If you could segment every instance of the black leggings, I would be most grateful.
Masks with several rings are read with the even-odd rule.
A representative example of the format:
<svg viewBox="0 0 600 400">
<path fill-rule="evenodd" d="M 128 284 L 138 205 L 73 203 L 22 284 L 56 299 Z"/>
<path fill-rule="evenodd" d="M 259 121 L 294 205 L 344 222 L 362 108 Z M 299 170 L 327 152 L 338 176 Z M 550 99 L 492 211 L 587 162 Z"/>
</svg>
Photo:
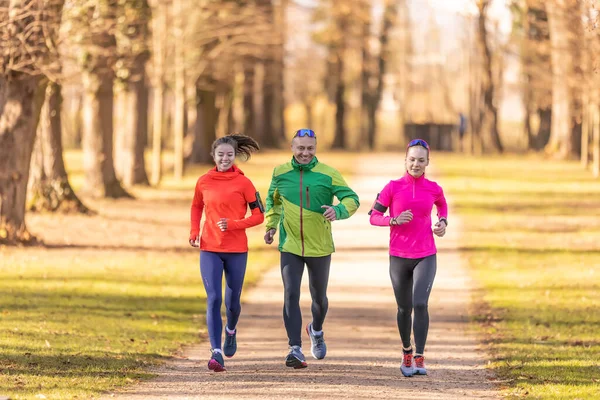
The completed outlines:
<svg viewBox="0 0 600 400">
<path fill-rule="evenodd" d="M 428 332 L 429 322 L 428 301 L 436 272 L 436 254 L 424 258 L 410 259 L 390 256 L 390 275 L 398 308 L 397 315 L 397 323 L 404 349 L 411 347 L 411 316 L 414 306 L 414 323 L 413 327 L 416 349 L 416 354 L 423 354 Z"/>
<path fill-rule="evenodd" d="M 288 337 L 288 342 L 290 346 L 301 346 L 302 342 L 301 336 L 302 330 L 302 316 L 299 302 L 300 300 L 301 284 L 305 262 L 308 270 L 310 291 L 312 300 L 312 304 L 311 308 L 313 320 L 313 330 L 318 331 L 322 330 L 323 323 L 328 309 L 328 300 L 326 294 L 328 283 L 331 259 L 331 255 L 320 257 L 302 257 L 291 253 L 281 252 L 281 270 L 284 287 L 284 301 L 283 314 L 284 322 Z"/>
</svg>

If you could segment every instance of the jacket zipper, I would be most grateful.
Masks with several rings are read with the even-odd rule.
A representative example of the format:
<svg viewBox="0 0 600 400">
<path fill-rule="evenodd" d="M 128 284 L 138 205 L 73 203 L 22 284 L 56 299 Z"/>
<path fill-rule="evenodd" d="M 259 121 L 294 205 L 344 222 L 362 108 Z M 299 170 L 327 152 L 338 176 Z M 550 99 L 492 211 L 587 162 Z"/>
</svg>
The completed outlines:
<svg viewBox="0 0 600 400">
<path fill-rule="evenodd" d="M 309 186 L 307 186 L 306 189 L 306 198 L 307 208 L 310 209 L 310 201 L 309 190 Z"/>
<path fill-rule="evenodd" d="M 303 170 L 304 169 L 300 168 L 300 235 L 301 241 L 302 257 L 304 257 L 305 249 L 304 243 L 303 226 L 303 195 L 302 191 L 303 183 Z"/>
<path fill-rule="evenodd" d="M 412 197 L 414 200 L 415 196 L 415 181 L 413 178 L 413 193 Z"/>
</svg>

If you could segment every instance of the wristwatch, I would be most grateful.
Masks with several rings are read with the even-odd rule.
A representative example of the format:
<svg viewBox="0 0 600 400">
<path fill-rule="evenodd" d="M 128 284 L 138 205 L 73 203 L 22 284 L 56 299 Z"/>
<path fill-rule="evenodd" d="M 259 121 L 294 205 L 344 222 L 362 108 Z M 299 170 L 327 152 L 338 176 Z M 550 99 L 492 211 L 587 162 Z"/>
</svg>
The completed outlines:
<svg viewBox="0 0 600 400">
<path fill-rule="evenodd" d="M 438 222 L 442 222 L 442 220 L 445 224 L 447 228 L 448 225 L 448 222 L 446 218 L 445 217 L 441 217 Z"/>
</svg>

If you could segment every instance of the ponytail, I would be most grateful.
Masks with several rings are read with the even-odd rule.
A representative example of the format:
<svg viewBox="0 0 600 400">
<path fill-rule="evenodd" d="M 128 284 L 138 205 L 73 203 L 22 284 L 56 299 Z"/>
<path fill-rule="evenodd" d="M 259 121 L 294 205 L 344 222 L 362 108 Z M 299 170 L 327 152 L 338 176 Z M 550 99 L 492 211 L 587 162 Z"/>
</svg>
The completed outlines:
<svg viewBox="0 0 600 400">
<path fill-rule="evenodd" d="M 211 155 L 214 156 L 215 149 L 222 144 L 227 144 L 231 145 L 234 149 L 236 157 L 239 157 L 242 161 L 246 161 L 250 158 L 252 153 L 259 150 L 260 148 L 259 144 L 252 138 L 246 135 L 238 133 L 234 133 L 220 138 L 214 141 L 211 148 Z"/>
</svg>

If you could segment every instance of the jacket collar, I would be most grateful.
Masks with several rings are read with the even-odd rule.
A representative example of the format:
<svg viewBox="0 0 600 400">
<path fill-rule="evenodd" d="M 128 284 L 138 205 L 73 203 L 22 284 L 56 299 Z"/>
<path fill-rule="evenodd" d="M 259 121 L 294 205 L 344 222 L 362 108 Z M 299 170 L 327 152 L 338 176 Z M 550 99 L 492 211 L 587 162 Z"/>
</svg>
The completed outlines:
<svg viewBox="0 0 600 400">
<path fill-rule="evenodd" d="M 212 168 L 208 173 L 208 174 L 212 179 L 221 180 L 230 180 L 245 174 L 235 165 L 233 165 L 228 171 L 222 172 L 218 171 L 216 167 Z"/>
<path fill-rule="evenodd" d="M 312 159 L 310 163 L 306 164 L 302 164 L 298 163 L 296 159 L 292 155 L 292 162 L 291 160 L 292 165 L 295 170 L 310 170 L 316 166 L 319 161 L 318 160 L 316 156 Z"/>
<path fill-rule="evenodd" d="M 416 183 L 424 181 L 425 177 L 425 173 L 423 173 L 420 177 L 416 178 L 415 178 L 410 174 L 406 170 L 404 177 L 408 182 L 412 183 Z"/>
</svg>

